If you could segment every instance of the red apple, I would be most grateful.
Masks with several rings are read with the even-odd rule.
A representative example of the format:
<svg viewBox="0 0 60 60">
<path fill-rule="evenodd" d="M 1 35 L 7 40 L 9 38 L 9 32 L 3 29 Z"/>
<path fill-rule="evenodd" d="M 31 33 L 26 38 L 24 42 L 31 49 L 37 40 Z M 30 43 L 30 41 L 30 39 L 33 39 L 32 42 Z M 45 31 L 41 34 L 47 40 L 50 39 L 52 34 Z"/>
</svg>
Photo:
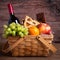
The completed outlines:
<svg viewBox="0 0 60 60">
<path fill-rule="evenodd" d="M 40 34 L 42 33 L 46 34 L 50 34 L 51 30 L 51 28 L 48 24 L 44 23 L 41 23 L 36 26 L 39 28 Z"/>
</svg>

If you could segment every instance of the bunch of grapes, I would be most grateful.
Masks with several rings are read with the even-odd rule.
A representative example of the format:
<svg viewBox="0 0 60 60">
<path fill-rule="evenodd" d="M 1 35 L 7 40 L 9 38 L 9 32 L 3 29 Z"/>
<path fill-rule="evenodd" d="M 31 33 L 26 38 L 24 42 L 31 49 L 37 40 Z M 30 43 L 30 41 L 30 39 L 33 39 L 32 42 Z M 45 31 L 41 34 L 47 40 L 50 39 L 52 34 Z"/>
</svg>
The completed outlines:
<svg viewBox="0 0 60 60">
<path fill-rule="evenodd" d="M 28 35 L 28 29 L 18 23 L 19 24 L 17 24 L 13 22 L 14 23 L 12 23 L 8 26 L 9 25 L 4 25 L 4 30 L 3 35 L 6 39 L 8 36 L 16 36 L 25 37 L 23 36 Z"/>
</svg>

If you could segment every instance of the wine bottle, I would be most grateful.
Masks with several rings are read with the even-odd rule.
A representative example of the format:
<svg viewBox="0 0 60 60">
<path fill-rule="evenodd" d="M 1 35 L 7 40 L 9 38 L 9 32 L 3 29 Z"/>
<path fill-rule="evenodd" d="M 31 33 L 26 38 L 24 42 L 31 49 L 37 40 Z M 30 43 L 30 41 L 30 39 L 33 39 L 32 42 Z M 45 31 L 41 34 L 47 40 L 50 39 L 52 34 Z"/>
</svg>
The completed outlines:
<svg viewBox="0 0 60 60">
<path fill-rule="evenodd" d="M 19 20 L 14 14 L 13 6 L 10 4 L 8 4 L 8 8 L 10 16 L 10 18 L 8 22 L 8 25 L 12 23 L 12 22 L 19 23 L 20 23 Z"/>
</svg>

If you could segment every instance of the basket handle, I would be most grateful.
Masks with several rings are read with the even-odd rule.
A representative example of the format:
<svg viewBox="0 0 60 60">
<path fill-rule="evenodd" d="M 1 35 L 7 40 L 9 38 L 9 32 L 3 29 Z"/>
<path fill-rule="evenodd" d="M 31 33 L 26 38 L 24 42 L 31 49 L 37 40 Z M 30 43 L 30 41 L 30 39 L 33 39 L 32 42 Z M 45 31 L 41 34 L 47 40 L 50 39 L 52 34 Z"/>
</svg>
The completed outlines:
<svg viewBox="0 0 60 60">
<path fill-rule="evenodd" d="M 37 40 L 39 40 L 41 42 L 47 47 L 48 47 L 54 54 L 57 50 L 54 45 L 50 44 L 45 40 L 44 39 L 40 34 L 38 37 L 37 35 Z"/>
<path fill-rule="evenodd" d="M 13 49 L 20 43 L 23 41 L 23 38 L 21 38 L 16 41 L 18 42 L 15 42 L 12 46 L 8 47 L 7 47 L 5 50 L 3 46 L 2 50 L 5 54 L 6 53 L 7 53 Z M 5 47 L 6 45 L 8 43 L 5 43 Z"/>
</svg>

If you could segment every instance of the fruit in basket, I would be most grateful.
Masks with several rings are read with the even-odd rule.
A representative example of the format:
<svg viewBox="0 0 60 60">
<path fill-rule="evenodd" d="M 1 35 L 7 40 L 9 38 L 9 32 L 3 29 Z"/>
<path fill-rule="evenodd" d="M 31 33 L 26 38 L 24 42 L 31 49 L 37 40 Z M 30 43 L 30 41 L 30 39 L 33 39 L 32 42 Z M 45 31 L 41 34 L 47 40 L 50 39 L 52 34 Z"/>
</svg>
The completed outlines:
<svg viewBox="0 0 60 60">
<path fill-rule="evenodd" d="M 16 25 L 14 22 L 10 24 L 9 26 L 13 31 L 15 29 Z"/>
<path fill-rule="evenodd" d="M 4 25 L 4 30 L 3 35 L 6 39 L 8 36 L 17 36 L 17 35 L 21 37 L 25 37 L 23 36 L 28 35 L 28 29 L 23 26 L 19 24 L 17 24 L 13 22 L 14 23 L 12 23 L 9 25 Z"/>
<path fill-rule="evenodd" d="M 36 26 L 39 28 L 40 35 L 42 33 L 46 34 L 50 34 L 51 31 L 51 27 L 47 24 L 45 23 L 41 23 Z"/>
<path fill-rule="evenodd" d="M 16 36 L 16 31 L 12 31 L 12 36 Z"/>
<path fill-rule="evenodd" d="M 39 29 L 35 26 L 31 26 L 28 30 L 30 35 L 39 35 Z"/>
<path fill-rule="evenodd" d="M 8 26 L 7 25 L 3 25 L 3 26 L 5 30 Z"/>
<path fill-rule="evenodd" d="M 19 36 L 24 37 L 24 34 L 21 32 L 19 32 Z"/>
<path fill-rule="evenodd" d="M 10 33 L 11 29 L 12 28 L 7 28 L 7 32 L 8 30 Z"/>
</svg>

